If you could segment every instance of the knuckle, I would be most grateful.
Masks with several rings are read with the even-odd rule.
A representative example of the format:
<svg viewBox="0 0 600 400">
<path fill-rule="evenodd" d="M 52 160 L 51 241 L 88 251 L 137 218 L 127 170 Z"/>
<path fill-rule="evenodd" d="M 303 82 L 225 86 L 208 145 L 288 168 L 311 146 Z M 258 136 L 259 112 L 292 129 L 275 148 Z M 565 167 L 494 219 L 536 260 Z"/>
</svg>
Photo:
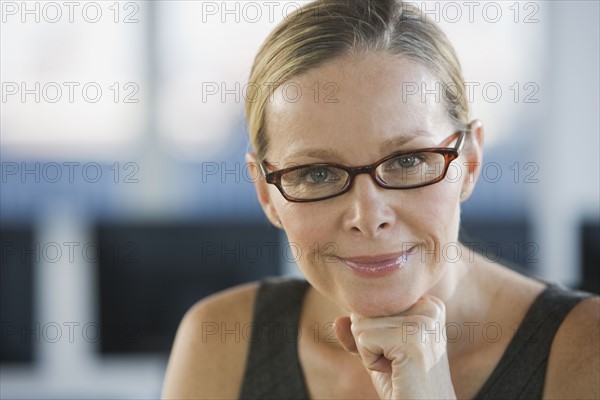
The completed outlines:
<svg viewBox="0 0 600 400">
<path fill-rule="evenodd" d="M 352 335 L 356 338 L 360 335 L 362 331 L 358 325 L 354 323 L 350 326 L 350 331 Z"/>
<path fill-rule="evenodd" d="M 362 347 L 362 348 L 366 347 L 369 343 L 367 332 L 360 332 L 362 333 L 358 333 L 358 335 L 355 335 L 355 339 L 357 346 Z"/>
</svg>

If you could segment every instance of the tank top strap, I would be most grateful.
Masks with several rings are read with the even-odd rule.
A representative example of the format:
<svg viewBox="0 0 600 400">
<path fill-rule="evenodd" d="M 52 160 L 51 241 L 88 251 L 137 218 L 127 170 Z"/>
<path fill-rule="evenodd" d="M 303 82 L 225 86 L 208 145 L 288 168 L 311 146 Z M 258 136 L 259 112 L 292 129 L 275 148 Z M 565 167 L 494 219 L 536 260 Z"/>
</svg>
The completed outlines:
<svg viewBox="0 0 600 400">
<path fill-rule="evenodd" d="M 297 279 L 282 277 L 272 277 L 262 281 L 258 289 L 255 302 L 253 322 L 246 367 L 240 394 L 240 399 L 308 399 L 297 350 L 299 326 L 299 321 L 304 295 L 309 286 L 306 281 Z"/>
<path fill-rule="evenodd" d="M 498 364 L 475 398 L 480 399 L 533 399 L 542 397 L 548 358 L 553 339 L 561 324 L 568 314 L 578 303 L 593 294 L 568 289 L 555 283 L 546 282 L 547 286 L 533 302 L 519 326 Z"/>
</svg>

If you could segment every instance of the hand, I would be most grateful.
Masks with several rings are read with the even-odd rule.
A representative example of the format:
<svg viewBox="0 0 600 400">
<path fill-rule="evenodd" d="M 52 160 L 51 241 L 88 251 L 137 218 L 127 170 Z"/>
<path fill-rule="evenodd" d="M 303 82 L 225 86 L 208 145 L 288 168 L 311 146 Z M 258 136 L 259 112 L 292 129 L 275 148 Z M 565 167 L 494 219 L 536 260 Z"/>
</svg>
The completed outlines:
<svg viewBox="0 0 600 400">
<path fill-rule="evenodd" d="M 441 332 L 445 324 L 445 305 L 440 299 L 426 294 L 407 310 L 395 316 L 370 318 L 362 317 L 355 314 L 335 319 L 336 334 L 343 347 L 348 351 L 359 357 L 371 376 L 372 381 L 381 399 L 455 399 L 456 397 L 451 379 L 447 355 L 447 343 Z"/>
</svg>

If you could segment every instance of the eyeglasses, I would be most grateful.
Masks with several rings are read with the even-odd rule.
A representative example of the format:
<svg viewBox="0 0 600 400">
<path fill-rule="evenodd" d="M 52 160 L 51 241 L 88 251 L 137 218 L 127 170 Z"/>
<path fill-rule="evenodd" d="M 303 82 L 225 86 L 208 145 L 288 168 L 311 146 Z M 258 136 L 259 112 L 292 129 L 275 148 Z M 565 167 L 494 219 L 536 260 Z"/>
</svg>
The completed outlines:
<svg viewBox="0 0 600 400">
<path fill-rule="evenodd" d="M 268 171 L 274 165 L 264 160 L 259 164 L 267 183 L 275 185 L 286 200 L 293 202 L 308 202 L 324 200 L 341 195 L 350 190 L 357 175 L 367 172 L 377 184 L 383 188 L 399 190 L 406 189 L 412 189 L 434 184 L 444 179 L 450 163 L 458 157 L 463 145 L 465 135 L 470 131 L 466 129 L 454 133 L 444 140 L 438 147 L 396 152 L 370 165 L 351 167 L 333 163 L 323 163 L 305 164 L 274 171 Z M 446 148 L 455 138 L 457 141 L 454 148 Z"/>
</svg>

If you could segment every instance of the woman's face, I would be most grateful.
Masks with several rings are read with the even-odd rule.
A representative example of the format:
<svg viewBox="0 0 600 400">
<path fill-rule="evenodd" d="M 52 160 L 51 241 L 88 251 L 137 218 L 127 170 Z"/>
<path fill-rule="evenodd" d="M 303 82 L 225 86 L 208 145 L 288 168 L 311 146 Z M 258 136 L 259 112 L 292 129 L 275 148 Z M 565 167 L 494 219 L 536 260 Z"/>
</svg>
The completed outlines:
<svg viewBox="0 0 600 400">
<path fill-rule="evenodd" d="M 305 203 L 296 203 L 285 200 L 274 185 L 258 182 L 257 188 L 261 204 L 272 220 L 280 220 L 291 244 L 297 251 L 296 262 L 312 286 L 348 311 L 367 316 L 391 315 L 405 310 L 433 287 L 453 264 L 447 261 L 449 257 L 455 258 L 454 251 L 459 225 L 461 191 L 471 191 L 467 178 L 444 180 L 434 185 L 408 190 L 389 190 L 378 186 L 368 174 L 359 174 L 350 192 L 327 200 Z M 421 89 L 436 89 L 436 78 L 420 63 L 386 54 L 371 54 L 337 59 L 293 79 L 293 83 L 279 87 L 268 106 L 266 122 L 270 145 L 265 159 L 280 168 L 286 165 L 322 162 L 333 162 L 349 166 L 370 164 L 396 151 L 437 146 L 455 131 L 446 113 L 442 96 L 439 103 L 433 93 L 422 95 Z M 352 268 L 348 262 L 368 263 L 378 259 L 394 259 L 415 245 L 413 251 L 398 267 L 382 268 L 372 275 Z M 454 162 L 466 176 L 464 164 L 467 159 L 464 153 Z M 404 144 L 384 145 L 388 140 L 409 138 Z M 358 257 L 376 257 L 363 260 Z M 419 92 L 411 95 L 417 87 Z"/>
</svg>

